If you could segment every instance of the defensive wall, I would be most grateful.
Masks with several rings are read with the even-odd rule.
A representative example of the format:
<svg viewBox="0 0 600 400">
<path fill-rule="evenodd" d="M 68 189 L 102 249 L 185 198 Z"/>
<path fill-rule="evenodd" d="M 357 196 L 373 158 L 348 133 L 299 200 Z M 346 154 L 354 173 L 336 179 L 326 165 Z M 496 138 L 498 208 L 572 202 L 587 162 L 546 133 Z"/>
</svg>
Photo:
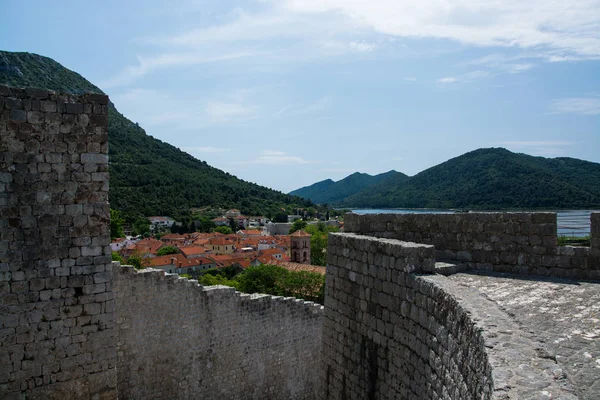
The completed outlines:
<svg viewBox="0 0 600 400">
<path fill-rule="evenodd" d="M 435 251 L 434 246 L 346 233 L 329 234 L 327 276 L 323 333 L 322 375 L 323 399 L 532 399 L 550 398 L 575 399 L 564 372 L 554 359 L 541 350 L 541 345 L 529 332 L 525 332 L 498 306 L 475 291 L 460 286 L 443 276 L 435 274 Z"/>
<path fill-rule="evenodd" d="M 571 278 L 600 280 L 600 213 L 591 213 L 591 232 L 592 238 L 590 247 L 557 246 L 557 224 L 556 213 L 469 213 L 448 214 L 395 214 L 361 215 L 350 213 L 345 216 L 345 232 L 356 232 L 381 238 L 392 238 L 404 241 L 434 245 L 437 260 L 454 262 L 473 269 L 502 272 Z"/>
<path fill-rule="evenodd" d="M 58 399 L 197 398 L 266 398 L 313 399 L 318 386 L 323 308 L 319 305 L 294 299 L 242 294 L 225 287 L 204 288 L 198 284 L 158 270 L 135 271 L 111 262 L 108 193 L 108 172 L 107 97 L 103 95 L 65 95 L 43 90 L 0 87 L 0 319 L 0 398 Z"/>
<path fill-rule="evenodd" d="M 195 282 L 156 270 L 144 270 L 137 272 L 131 267 L 122 267 L 115 262 L 114 275 L 115 279 L 118 363 L 117 367 L 119 399 L 189 399 L 193 398 L 240 399 L 314 399 L 318 397 L 321 334 L 323 307 L 318 304 L 290 298 L 243 294 L 224 286 L 202 287 Z"/>
<path fill-rule="evenodd" d="M 109 223 L 108 188 L 108 172 L 107 96 L 94 94 L 74 96 L 33 89 L 14 89 L 0 86 L 0 300 L 0 394 L 1 398 L 21 397 L 22 392 L 29 398 L 84 398 L 95 395 L 101 398 L 116 398 L 116 348 Z"/>
<path fill-rule="evenodd" d="M 530 213 L 517 234 L 489 235 L 500 227 L 483 225 L 478 235 L 456 232 L 450 221 L 439 236 L 458 243 L 439 248 L 426 224 L 414 229 L 410 240 L 434 244 L 409 243 L 393 237 L 405 234 L 395 224 L 396 216 L 347 217 L 346 226 L 367 236 L 350 233 L 330 234 L 325 307 L 297 300 L 260 295 L 246 295 L 224 287 L 205 287 L 159 270 L 138 271 L 111 262 L 109 241 L 107 97 L 102 95 L 64 95 L 42 90 L 0 87 L 0 377 L 0 398 L 102 399 L 153 398 L 258 398 L 263 399 L 366 398 L 541 398 L 547 394 L 568 399 L 555 377 L 562 372 L 554 360 L 540 355 L 533 340 L 492 302 L 434 273 L 437 255 L 466 258 L 469 251 L 472 265 L 500 266 L 513 264 L 492 262 L 476 251 L 498 253 L 518 250 L 548 270 L 543 256 L 557 257 L 550 230 L 551 218 Z M 585 255 L 575 249 L 568 265 L 578 267 L 572 257 L 594 257 L 599 246 L 598 215 L 593 216 L 592 246 Z M 491 240 L 495 237 L 530 237 L 529 245 L 513 248 L 509 239 Z M 483 247 L 474 250 L 466 244 L 481 242 Z M 591 265 L 570 270 L 596 271 Z M 538 225 L 538 234 L 525 230 Z M 542 236 L 541 245 L 532 237 Z M 517 374 L 526 367 L 527 376 Z"/>
</svg>

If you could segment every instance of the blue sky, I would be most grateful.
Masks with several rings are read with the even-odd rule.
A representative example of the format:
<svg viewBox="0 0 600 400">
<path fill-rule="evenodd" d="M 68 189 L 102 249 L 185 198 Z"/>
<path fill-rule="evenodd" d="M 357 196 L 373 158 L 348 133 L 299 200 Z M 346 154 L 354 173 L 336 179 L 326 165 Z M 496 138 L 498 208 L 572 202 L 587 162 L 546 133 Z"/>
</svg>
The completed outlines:
<svg viewBox="0 0 600 400">
<path fill-rule="evenodd" d="M 574 0 L 434 1 L 371 0 L 191 1 L 126 1 L 80 2 L 66 1 L 5 1 L 1 3 L 0 50 L 33 52 L 50 57 L 76 71 L 104 90 L 123 114 L 146 129 L 147 133 L 241 178 L 286 192 L 328 178 L 338 180 L 356 171 L 374 174 L 394 169 L 412 175 L 461 154 L 482 147 L 505 147 L 509 150 L 548 157 L 568 156 L 600 163 L 600 1 Z"/>
</svg>

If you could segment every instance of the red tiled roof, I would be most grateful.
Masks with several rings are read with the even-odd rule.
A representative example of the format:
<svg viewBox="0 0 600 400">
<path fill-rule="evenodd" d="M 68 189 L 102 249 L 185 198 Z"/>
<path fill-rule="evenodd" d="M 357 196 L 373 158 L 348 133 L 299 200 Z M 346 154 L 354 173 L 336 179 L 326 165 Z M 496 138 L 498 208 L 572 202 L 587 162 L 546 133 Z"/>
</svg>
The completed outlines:
<svg viewBox="0 0 600 400">
<path fill-rule="evenodd" d="M 209 243 L 212 245 L 217 245 L 222 246 L 229 245 L 233 245 L 233 242 L 230 241 L 225 238 L 212 238 Z"/>
<path fill-rule="evenodd" d="M 326 267 L 312 265 L 308 264 L 304 264 L 285 261 L 274 260 L 275 264 L 291 271 L 303 271 L 319 273 L 319 274 L 324 275 L 326 274 Z"/>
<path fill-rule="evenodd" d="M 178 234 L 166 234 L 162 236 L 161 236 L 160 240 L 166 241 L 167 240 L 180 240 L 182 241 L 186 239 L 186 236 Z"/>
<path fill-rule="evenodd" d="M 262 231 L 260 230 L 243 230 L 245 231 L 241 231 L 242 235 L 261 235 L 262 233 Z"/>
<path fill-rule="evenodd" d="M 180 246 L 179 248 L 182 253 L 187 257 L 194 255 L 205 254 L 207 250 L 203 247 L 199 246 Z"/>
<path fill-rule="evenodd" d="M 260 250 L 259 254 L 264 255 L 272 256 L 276 254 L 282 254 L 284 253 L 282 250 L 274 248 L 272 248 L 270 249 Z"/>
<path fill-rule="evenodd" d="M 165 245 L 162 241 L 150 238 L 146 239 L 143 239 L 138 242 L 134 244 L 134 250 L 144 254 L 144 253 L 155 254 L 159 249 Z"/>
<path fill-rule="evenodd" d="M 312 236 L 308 233 L 302 230 L 298 230 L 290 235 L 290 236 L 295 237 L 309 237 Z"/>
</svg>

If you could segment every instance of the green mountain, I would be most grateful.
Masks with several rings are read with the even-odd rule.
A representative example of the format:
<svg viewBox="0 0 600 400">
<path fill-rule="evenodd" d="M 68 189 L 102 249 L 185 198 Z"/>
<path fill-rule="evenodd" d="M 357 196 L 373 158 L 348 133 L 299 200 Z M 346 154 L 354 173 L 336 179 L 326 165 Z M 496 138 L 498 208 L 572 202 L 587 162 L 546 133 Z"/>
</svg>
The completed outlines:
<svg viewBox="0 0 600 400">
<path fill-rule="evenodd" d="M 477 149 L 452 159 L 422 172 L 408 179 L 398 182 L 384 181 L 345 199 L 338 204 L 348 207 L 392 208 L 432 208 L 511 209 L 596 208 L 600 207 L 600 164 L 571 158 L 557 158 L 551 159 L 515 153 L 502 148 Z"/>
<path fill-rule="evenodd" d="M 290 192 L 290 194 L 309 199 L 318 204 L 326 204 L 337 203 L 352 195 L 360 192 L 365 189 L 388 179 L 393 178 L 399 182 L 409 178 L 405 175 L 394 170 L 374 176 L 364 173 L 356 172 L 339 181 L 335 182 L 329 179 Z"/>
<path fill-rule="evenodd" d="M 128 220 L 151 215 L 168 215 L 176 217 L 188 213 L 189 208 L 208 206 L 240 209 L 245 215 L 273 215 L 288 207 L 307 207 L 313 205 L 310 201 L 241 180 L 206 163 L 197 159 L 173 146 L 149 136 L 142 128 L 129 120 L 116 110 L 111 102 L 109 114 L 110 201 L 111 207 L 121 211 Z M 75 72 L 69 70 L 50 58 L 28 53 L 19 53 L 0 51 L 0 84 L 21 87 L 35 87 L 70 93 L 103 93 L 100 89 Z"/>
</svg>

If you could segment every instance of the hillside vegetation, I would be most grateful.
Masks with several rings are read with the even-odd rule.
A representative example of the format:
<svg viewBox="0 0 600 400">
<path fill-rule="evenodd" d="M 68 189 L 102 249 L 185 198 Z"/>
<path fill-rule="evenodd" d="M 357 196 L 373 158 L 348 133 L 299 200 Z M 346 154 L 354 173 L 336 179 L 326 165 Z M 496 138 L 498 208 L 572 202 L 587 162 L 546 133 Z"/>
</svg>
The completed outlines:
<svg viewBox="0 0 600 400">
<path fill-rule="evenodd" d="M 386 177 L 362 189 L 359 185 L 345 185 L 343 190 L 338 189 L 343 183 L 356 181 L 361 174 L 356 173 L 338 182 L 328 180 L 291 192 L 319 203 L 327 202 L 348 208 L 445 208 L 498 210 L 503 209 L 571 209 L 600 207 L 600 164 L 571 158 L 546 158 L 514 153 L 502 148 L 489 148 L 472 151 L 428 169 L 412 177 L 393 171 L 386 173 Z"/>
<path fill-rule="evenodd" d="M 376 184 L 391 178 L 399 182 L 408 179 L 406 175 L 392 170 L 388 172 L 373 176 L 365 173 L 356 172 L 339 181 L 335 182 L 330 179 L 319 182 L 290 192 L 290 194 L 309 199 L 318 204 L 326 204 L 337 203 L 352 195 L 362 191 Z"/>
<path fill-rule="evenodd" d="M 139 126 L 128 119 L 116 110 L 111 102 L 109 113 L 110 202 L 111 207 L 121 211 L 127 220 L 132 221 L 142 216 L 159 215 L 179 216 L 188 212 L 189 208 L 207 206 L 240 209 L 245 215 L 273 215 L 285 208 L 313 206 L 311 201 L 269 189 L 265 187 L 244 181 L 218 169 L 214 168 L 169 144 L 151 137 Z M 0 84 L 21 87 L 35 87 L 70 93 L 103 93 L 100 89 L 75 72 L 69 70 L 50 58 L 28 53 L 17 53 L 0 51 Z"/>
<path fill-rule="evenodd" d="M 600 164 L 569 158 L 559 158 L 551 159 L 514 153 L 502 148 L 490 148 L 472 151 L 426 170 L 408 179 L 398 182 L 384 181 L 344 199 L 340 204 L 349 207 L 397 208 L 458 208 L 481 209 L 592 208 L 600 207 Z"/>
</svg>

